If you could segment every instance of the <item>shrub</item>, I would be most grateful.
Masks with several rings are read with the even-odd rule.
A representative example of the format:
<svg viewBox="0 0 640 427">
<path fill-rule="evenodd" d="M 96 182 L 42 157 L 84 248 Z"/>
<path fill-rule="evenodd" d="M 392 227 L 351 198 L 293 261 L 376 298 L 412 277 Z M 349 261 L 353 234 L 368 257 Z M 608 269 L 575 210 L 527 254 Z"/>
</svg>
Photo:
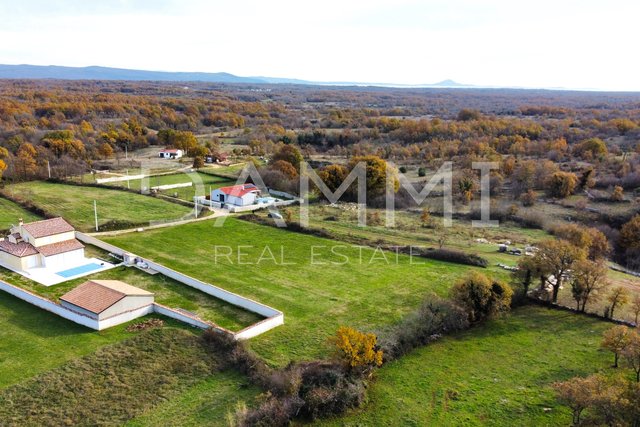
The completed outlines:
<svg viewBox="0 0 640 427">
<path fill-rule="evenodd" d="M 350 369 L 361 370 L 368 370 L 373 367 L 381 366 L 382 362 L 383 352 L 377 348 L 377 338 L 374 334 L 368 333 L 363 333 L 352 328 L 343 326 L 338 329 L 335 337 L 331 338 L 335 348 L 337 357 Z"/>
<path fill-rule="evenodd" d="M 509 310 L 513 293 L 512 289 L 506 284 L 497 281 L 493 281 L 483 274 L 477 272 L 473 272 L 463 280 L 455 285 L 451 290 L 452 299 L 459 305 L 466 310 L 470 322 L 476 322 L 499 315 L 504 312 Z"/>
<path fill-rule="evenodd" d="M 399 166 L 399 171 L 404 174 L 405 173 L 406 173 L 408 169 L 407 168 L 406 166 L 401 166 L 400 168 Z"/>
<path fill-rule="evenodd" d="M 459 251 L 447 249 L 432 249 L 420 254 L 426 258 L 449 262 L 480 267 L 486 268 L 489 263 L 487 259 L 475 254 L 469 254 Z"/>
<path fill-rule="evenodd" d="M 571 195 L 575 190 L 578 180 L 575 174 L 567 172 L 556 172 L 547 180 L 547 191 L 551 197 L 561 198 L 565 198 Z"/>
<path fill-rule="evenodd" d="M 426 175 L 426 168 L 422 167 L 421 166 L 418 170 L 418 176 L 421 177 L 425 177 Z"/>
<path fill-rule="evenodd" d="M 382 335 L 381 346 L 384 351 L 385 360 L 392 360 L 406 354 L 415 348 L 429 343 L 443 335 L 466 329 L 469 325 L 468 317 L 465 311 L 451 301 L 433 294 L 425 298 L 419 309 L 405 317 L 401 322 L 386 333 Z"/>
</svg>

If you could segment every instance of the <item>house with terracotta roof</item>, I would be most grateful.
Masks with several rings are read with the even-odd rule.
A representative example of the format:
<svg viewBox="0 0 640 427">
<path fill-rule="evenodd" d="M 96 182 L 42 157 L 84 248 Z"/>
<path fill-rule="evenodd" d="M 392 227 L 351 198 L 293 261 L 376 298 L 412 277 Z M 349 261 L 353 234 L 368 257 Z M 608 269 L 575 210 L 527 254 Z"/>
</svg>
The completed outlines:
<svg viewBox="0 0 640 427">
<path fill-rule="evenodd" d="M 154 302 L 154 294 L 147 291 L 116 280 L 91 280 L 82 284 L 60 297 L 60 305 L 69 310 L 99 321 L 110 319 L 128 313 L 133 313 L 145 308 L 151 310 Z"/>
<path fill-rule="evenodd" d="M 260 190 L 253 184 L 243 184 L 231 186 L 223 187 L 216 189 L 211 192 L 211 201 L 223 204 L 228 204 L 238 206 L 248 206 L 256 203 L 256 199 L 260 196 Z"/>
<path fill-rule="evenodd" d="M 84 245 L 75 238 L 75 229 L 62 218 L 54 218 L 25 224 L 20 220 L 18 225 L 11 228 L 10 233 L 6 238 L 0 240 L 0 264 L 7 266 L 16 271 L 27 271 L 34 268 L 49 267 L 56 267 L 75 264 L 84 260 Z"/>
<path fill-rule="evenodd" d="M 182 158 L 184 154 L 183 150 L 177 149 L 164 149 L 159 152 L 159 156 L 160 158 L 169 159 L 177 159 Z"/>
</svg>

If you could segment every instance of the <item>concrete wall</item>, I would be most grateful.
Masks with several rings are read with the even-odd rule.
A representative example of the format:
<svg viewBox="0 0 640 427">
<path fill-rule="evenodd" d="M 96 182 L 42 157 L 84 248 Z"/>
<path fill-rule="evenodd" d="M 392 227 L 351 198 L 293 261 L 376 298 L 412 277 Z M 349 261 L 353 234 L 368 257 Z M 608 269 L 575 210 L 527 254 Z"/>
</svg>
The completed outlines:
<svg viewBox="0 0 640 427">
<path fill-rule="evenodd" d="M 116 303 L 99 314 L 98 319 L 101 320 L 108 319 L 119 314 L 136 310 L 140 308 L 150 306 L 154 301 L 154 295 L 149 295 L 147 296 L 127 296 Z"/>
<path fill-rule="evenodd" d="M 133 180 L 139 180 L 145 178 L 146 175 L 142 174 L 140 175 L 120 176 L 107 178 L 97 179 L 96 178 L 96 183 L 100 184 L 104 183 L 119 182 Z"/>
</svg>

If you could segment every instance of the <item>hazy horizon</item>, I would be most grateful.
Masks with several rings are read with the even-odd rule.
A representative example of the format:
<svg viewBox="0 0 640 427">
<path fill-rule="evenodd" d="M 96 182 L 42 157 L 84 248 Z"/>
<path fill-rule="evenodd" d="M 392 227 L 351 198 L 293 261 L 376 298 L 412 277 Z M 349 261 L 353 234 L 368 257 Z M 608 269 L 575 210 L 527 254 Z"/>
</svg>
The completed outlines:
<svg viewBox="0 0 640 427">
<path fill-rule="evenodd" d="M 324 82 L 348 82 L 408 85 L 432 84 L 449 79 L 459 83 L 478 86 L 640 91 L 640 82 L 636 75 L 640 60 L 631 54 L 631 43 L 636 37 L 634 20 L 640 10 L 640 4 L 614 0 L 605 7 L 594 1 L 541 2 L 526 4 L 498 0 L 486 1 L 481 4 L 467 0 L 421 2 L 412 0 L 352 2 L 307 2 L 279 1 L 266 3 L 253 0 L 230 3 L 164 0 L 84 2 L 76 0 L 35 1 L 0 3 L 0 13 L 5 18 L 0 25 L 0 37 L 11 42 L 0 47 L 0 63 L 83 67 L 92 65 L 139 70 L 178 72 L 225 72 L 244 77 L 262 76 Z"/>
</svg>

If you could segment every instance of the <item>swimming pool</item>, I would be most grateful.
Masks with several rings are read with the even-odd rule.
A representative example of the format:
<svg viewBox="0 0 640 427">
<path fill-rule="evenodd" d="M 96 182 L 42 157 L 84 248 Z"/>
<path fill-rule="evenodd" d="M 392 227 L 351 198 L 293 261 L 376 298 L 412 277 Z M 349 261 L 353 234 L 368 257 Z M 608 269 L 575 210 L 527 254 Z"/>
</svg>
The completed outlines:
<svg viewBox="0 0 640 427">
<path fill-rule="evenodd" d="M 262 197 L 264 198 L 260 198 L 256 199 L 256 203 L 261 204 L 266 203 L 270 203 L 275 202 L 278 200 L 272 197 Z"/>
<path fill-rule="evenodd" d="M 97 270 L 102 268 L 101 264 L 92 263 L 76 267 L 56 273 L 58 275 L 62 277 L 67 278 L 75 276 Z"/>
</svg>

